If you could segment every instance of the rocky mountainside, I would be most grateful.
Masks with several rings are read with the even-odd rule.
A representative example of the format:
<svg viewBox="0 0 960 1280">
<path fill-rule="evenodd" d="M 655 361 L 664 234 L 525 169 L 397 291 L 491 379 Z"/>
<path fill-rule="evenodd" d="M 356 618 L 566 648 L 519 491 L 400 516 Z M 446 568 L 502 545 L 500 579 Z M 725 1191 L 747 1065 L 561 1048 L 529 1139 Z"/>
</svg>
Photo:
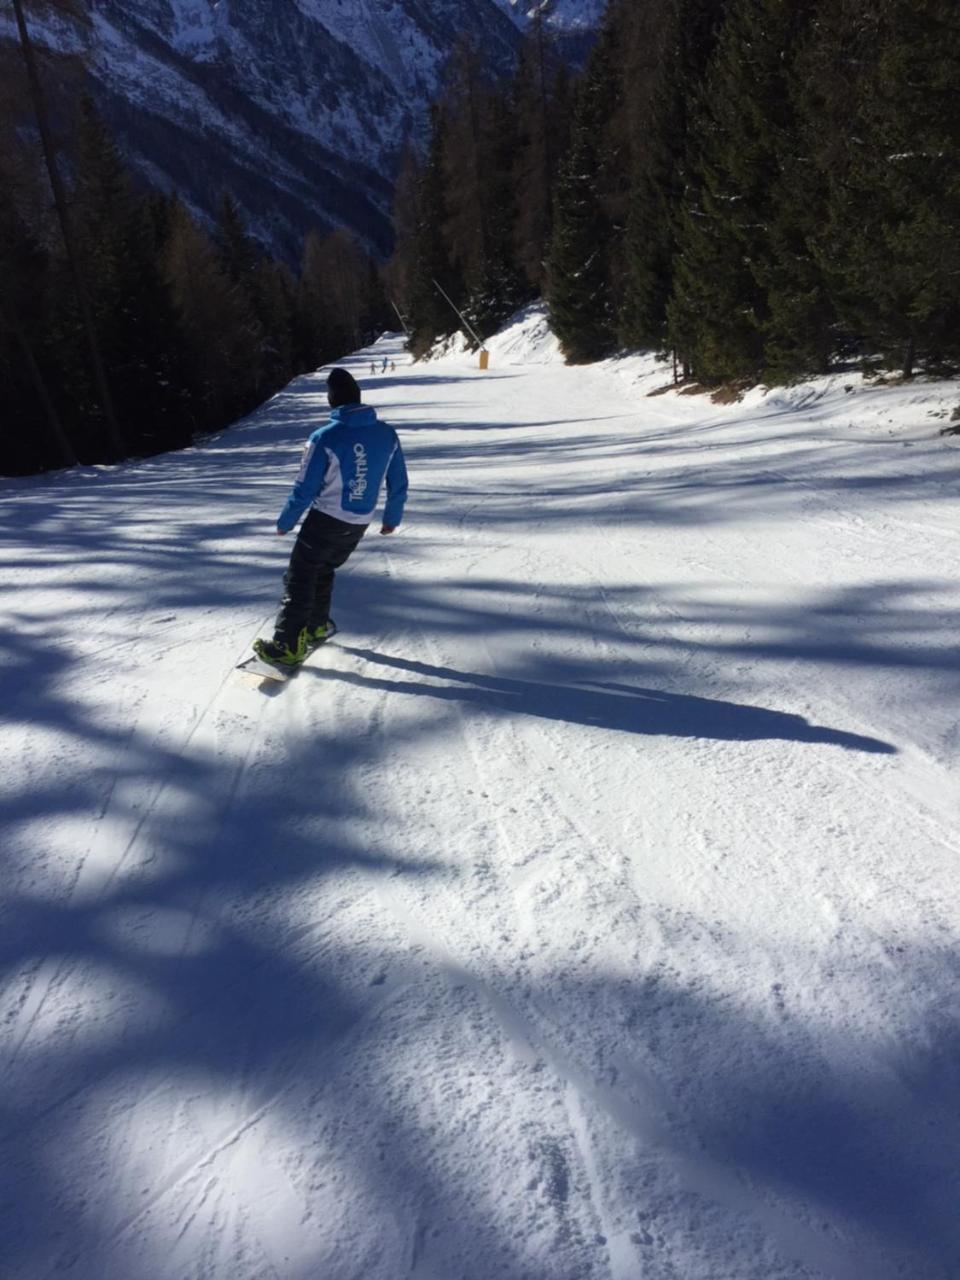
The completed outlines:
<svg viewBox="0 0 960 1280">
<path fill-rule="evenodd" d="M 199 213 L 210 213 L 224 189 L 232 191 L 256 235 L 276 251 L 293 259 L 308 228 L 351 227 L 374 250 L 386 252 L 390 241 L 389 212 L 393 177 L 404 140 L 424 129 L 427 102 L 435 95 L 444 64 L 460 39 L 474 39 L 492 67 L 508 67 L 533 7 L 524 0 L 231 0 L 88 0 L 88 21 L 68 23 L 38 0 L 28 10 L 36 41 L 56 49 L 85 53 L 94 96 L 130 161 L 155 185 L 180 192 Z M 548 19 L 566 29 L 593 20 L 603 0 L 550 0 Z M 11 38 L 12 23 L 0 18 L 0 38 Z"/>
<path fill-rule="evenodd" d="M 499 0 L 519 25 L 525 28 L 539 11 L 548 26 L 564 35 L 569 35 L 594 29 L 601 19 L 607 0 Z"/>
</svg>

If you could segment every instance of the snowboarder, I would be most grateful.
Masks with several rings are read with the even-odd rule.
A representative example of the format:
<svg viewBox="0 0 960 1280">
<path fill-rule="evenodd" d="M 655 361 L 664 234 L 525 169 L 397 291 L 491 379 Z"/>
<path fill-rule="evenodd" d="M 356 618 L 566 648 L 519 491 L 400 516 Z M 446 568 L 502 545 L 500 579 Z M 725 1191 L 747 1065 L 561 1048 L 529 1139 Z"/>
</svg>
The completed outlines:
<svg viewBox="0 0 960 1280">
<path fill-rule="evenodd" d="M 382 372 L 386 373 L 388 366 L 388 359 L 384 355 L 382 363 Z"/>
<path fill-rule="evenodd" d="M 344 564 L 367 531 L 385 481 L 387 496 L 380 532 L 391 535 L 401 522 L 407 491 L 407 474 L 401 446 L 394 429 L 379 420 L 374 409 L 361 404 L 361 389 L 347 370 L 335 367 L 327 378 L 327 398 L 331 408 L 330 421 L 313 432 L 306 445 L 298 477 L 277 522 L 277 535 L 289 534 L 306 508 L 310 507 L 295 542 L 284 579 L 284 592 L 272 640 L 257 640 L 252 648 L 261 661 L 280 667 L 297 667 L 313 649 L 335 634 L 336 627 L 329 615 L 335 570 Z"/>
</svg>

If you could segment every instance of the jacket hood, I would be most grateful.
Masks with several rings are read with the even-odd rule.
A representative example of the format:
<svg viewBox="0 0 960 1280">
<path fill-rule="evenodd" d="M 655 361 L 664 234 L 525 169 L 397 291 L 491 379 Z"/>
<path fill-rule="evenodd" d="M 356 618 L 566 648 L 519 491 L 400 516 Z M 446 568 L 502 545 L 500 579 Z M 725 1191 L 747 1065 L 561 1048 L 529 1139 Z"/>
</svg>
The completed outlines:
<svg viewBox="0 0 960 1280">
<path fill-rule="evenodd" d="M 369 425 L 377 421 L 377 416 L 375 411 L 372 407 L 361 404 L 348 404 L 350 405 L 338 406 L 330 411 L 331 421 L 344 426 L 362 426 Z"/>
</svg>

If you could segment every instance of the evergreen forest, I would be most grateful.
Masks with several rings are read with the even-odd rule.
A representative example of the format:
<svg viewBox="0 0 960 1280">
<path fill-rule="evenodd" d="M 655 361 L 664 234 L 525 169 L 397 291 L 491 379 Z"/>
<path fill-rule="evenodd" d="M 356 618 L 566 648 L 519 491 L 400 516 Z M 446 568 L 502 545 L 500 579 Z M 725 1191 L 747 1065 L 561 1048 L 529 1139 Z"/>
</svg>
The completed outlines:
<svg viewBox="0 0 960 1280">
<path fill-rule="evenodd" d="M 175 196 L 154 192 L 128 170 L 111 135 L 84 93 L 82 68 L 33 49 L 35 85 L 18 48 L 4 48 L 0 100 L 0 377 L 3 388 L 0 475 L 27 475 L 58 467 L 114 462 L 180 448 L 241 418 L 299 374 L 312 370 L 369 341 L 389 323 L 378 267 L 347 232 L 307 233 L 298 270 L 274 258 L 248 235 L 233 198 L 224 191 L 215 221 L 202 220 Z"/>
<path fill-rule="evenodd" d="M 4 390 L 0 474 L 19 475 L 70 465 L 109 462 L 178 448 L 245 415 L 294 377 L 363 344 L 402 313 L 415 357 L 463 324 L 483 342 L 520 306 L 543 296 L 567 361 L 580 364 L 639 347 L 673 356 L 677 380 L 700 384 L 787 382 L 851 364 L 908 376 L 954 372 L 960 365 L 960 18 L 954 0 L 612 0 L 584 68 L 575 74 L 558 54 L 542 16 L 532 24 L 510 78 L 492 81 L 477 50 L 464 44 L 451 57 L 443 93 L 431 109 L 425 142 L 408 148 L 396 182 L 394 257 L 378 266 L 348 233 L 307 234 L 299 264 L 277 261 L 249 236 L 227 191 L 214 223 L 132 175 L 82 88 L 82 67 L 72 75 L 5 47 L 0 81 L 0 373 Z M 45 74 L 58 97 L 41 101 Z"/>
<path fill-rule="evenodd" d="M 396 194 L 397 253 L 390 267 L 391 286 L 405 309 L 416 354 L 458 326 L 439 284 L 483 340 L 519 305 L 543 295 L 568 362 L 589 362 L 629 347 L 673 354 L 679 379 L 705 384 L 791 381 L 850 363 L 912 375 L 948 372 L 960 366 L 960 18 L 955 0 L 612 0 L 585 69 L 573 83 L 553 54 L 546 26 L 536 23 L 523 49 L 517 75 L 507 83 L 486 84 L 468 50 L 457 54 L 447 90 L 432 112 L 429 147 L 408 157 Z"/>
</svg>

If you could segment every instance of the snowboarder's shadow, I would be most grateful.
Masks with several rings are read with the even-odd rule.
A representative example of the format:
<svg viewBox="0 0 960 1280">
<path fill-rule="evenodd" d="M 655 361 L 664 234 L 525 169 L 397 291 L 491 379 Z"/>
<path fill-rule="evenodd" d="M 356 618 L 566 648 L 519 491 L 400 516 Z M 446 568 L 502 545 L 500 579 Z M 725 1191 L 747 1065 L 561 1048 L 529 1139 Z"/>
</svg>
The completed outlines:
<svg viewBox="0 0 960 1280">
<path fill-rule="evenodd" d="M 436 680 L 457 682 L 454 686 L 403 680 L 318 668 L 311 673 L 368 688 L 476 705 L 487 711 L 495 710 L 642 735 L 725 741 L 778 740 L 831 745 L 876 754 L 895 754 L 898 748 L 879 739 L 809 723 L 802 716 L 744 704 L 615 683 L 589 681 L 579 685 L 553 685 L 465 672 L 340 644 L 343 651 L 372 664 Z"/>
</svg>

